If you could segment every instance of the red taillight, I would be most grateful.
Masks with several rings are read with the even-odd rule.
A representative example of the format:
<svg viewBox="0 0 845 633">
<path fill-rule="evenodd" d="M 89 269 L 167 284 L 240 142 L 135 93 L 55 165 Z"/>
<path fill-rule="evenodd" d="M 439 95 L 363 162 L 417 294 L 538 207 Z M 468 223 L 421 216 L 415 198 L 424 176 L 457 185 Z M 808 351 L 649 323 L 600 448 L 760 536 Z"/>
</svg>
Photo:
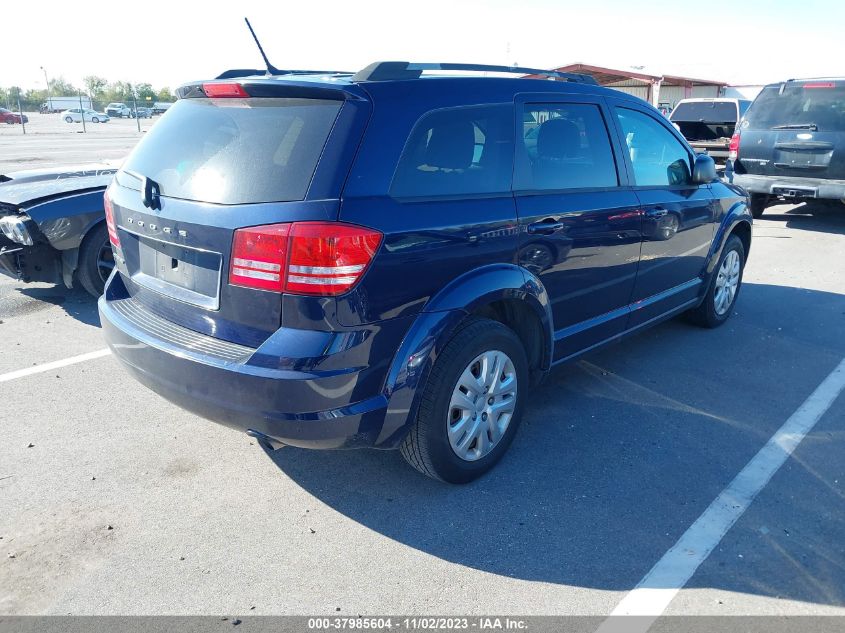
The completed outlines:
<svg viewBox="0 0 845 633">
<path fill-rule="evenodd" d="M 344 293 L 357 283 L 374 256 L 382 237 L 382 233 L 366 228 L 335 223 L 294 223 L 291 231 L 286 291 L 294 293 L 320 295 L 338 295 Z"/>
<path fill-rule="evenodd" d="M 104 195 L 104 207 L 107 225 L 107 229 L 110 242 L 115 247 L 120 248 L 120 242 L 115 222 L 112 204 L 108 194 L 108 191 Z"/>
<path fill-rule="evenodd" d="M 729 160 L 737 160 L 738 154 L 740 143 L 740 133 L 736 133 L 730 138 L 729 151 Z"/>
<path fill-rule="evenodd" d="M 249 95 L 239 83 L 205 83 L 202 88 L 208 98 L 249 98 Z"/>
<path fill-rule="evenodd" d="M 360 280 L 380 245 L 382 234 L 372 229 L 333 222 L 303 222 L 299 223 L 270 225 L 236 230 L 234 237 L 230 270 L 230 284 L 287 293 L 323 296 L 335 296 L 347 292 Z"/>
<path fill-rule="evenodd" d="M 230 272 L 230 283 L 238 285 L 280 292 L 284 290 L 284 270 L 286 263 L 288 238 L 291 224 L 277 224 L 237 230 L 234 235 Z"/>
</svg>

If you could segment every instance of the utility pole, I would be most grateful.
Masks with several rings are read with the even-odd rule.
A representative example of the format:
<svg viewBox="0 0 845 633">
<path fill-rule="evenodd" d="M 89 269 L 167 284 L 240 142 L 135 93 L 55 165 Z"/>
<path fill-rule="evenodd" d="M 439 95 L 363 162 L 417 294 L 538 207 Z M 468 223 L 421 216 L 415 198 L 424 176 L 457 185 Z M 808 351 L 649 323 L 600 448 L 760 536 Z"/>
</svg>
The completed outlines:
<svg viewBox="0 0 845 633">
<path fill-rule="evenodd" d="M 20 91 L 18 91 L 18 109 L 21 123 L 24 136 L 26 132 L 24 120 L 24 116 L 22 110 L 20 98 Z"/>
<path fill-rule="evenodd" d="M 42 65 L 40 68 L 44 72 L 47 94 L 47 105 L 48 111 L 52 111 L 52 107 L 49 82 L 46 69 Z"/>
<path fill-rule="evenodd" d="M 135 88 L 133 86 L 132 90 L 133 108 L 134 110 L 137 127 L 138 132 L 141 133 L 140 122 L 140 117 L 138 116 L 137 101 L 135 92 Z"/>
<path fill-rule="evenodd" d="M 85 118 L 84 120 L 85 114 L 85 110 L 83 106 L 82 95 L 81 91 L 80 90 L 79 95 L 80 111 L 83 129 L 83 133 L 87 132 L 86 131 Z"/>
</svg>

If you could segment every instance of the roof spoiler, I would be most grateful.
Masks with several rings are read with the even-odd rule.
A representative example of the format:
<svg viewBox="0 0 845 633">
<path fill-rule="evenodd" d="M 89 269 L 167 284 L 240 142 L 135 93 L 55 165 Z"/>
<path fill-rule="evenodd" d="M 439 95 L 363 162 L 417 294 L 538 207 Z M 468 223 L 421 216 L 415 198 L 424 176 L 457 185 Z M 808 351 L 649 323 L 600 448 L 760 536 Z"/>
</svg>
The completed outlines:
<svg viewBox="0 0 845 633">
<path fill-rule="evenodd" d="M 231 69 L 225 71 L 215 78 L 218 80 L 259 76 L 309 75 L 329 75 L 340 76 L 344 75 L 349 76 L 355 74 L 350 71 L 328 70 L 295 70 L 291 69 L 287 70 L 274 69 L 273 73 L 260 69 Z"/>
<path fill-rule="evenodd" d="M 400 61 L 384 61 L 373 63 L 351 76 L 353 81 L 387 81 L 413 79 L 419 78 L 423 71 L 431 70 L 448 71 L 464 71 L 509 73 L 523 75 L 536 75 L 578 83 L 594 85 L 598 85 L 594 77 L 584 74 L 530 68 L 515 66 L 505 66 L 455 63 L 416 63 Z"/>
</svg>

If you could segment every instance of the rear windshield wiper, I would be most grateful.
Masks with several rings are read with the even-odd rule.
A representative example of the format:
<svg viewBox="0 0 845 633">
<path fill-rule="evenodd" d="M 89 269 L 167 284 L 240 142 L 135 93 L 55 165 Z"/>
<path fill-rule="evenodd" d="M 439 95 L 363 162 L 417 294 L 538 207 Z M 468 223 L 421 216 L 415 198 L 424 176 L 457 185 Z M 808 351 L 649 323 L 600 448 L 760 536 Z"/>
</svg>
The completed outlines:
<svg viewBox="0 0 845 633">
<path fill-rule="evenodd" d="M 813 131 L 818 131 L 818 126 L 814 123 L 798 123 L 794 124 L 787 124 L 774 126 L 770 129 L 782 129 L 786 130 L 791 129 L 807 129 Z"/>
</svg>

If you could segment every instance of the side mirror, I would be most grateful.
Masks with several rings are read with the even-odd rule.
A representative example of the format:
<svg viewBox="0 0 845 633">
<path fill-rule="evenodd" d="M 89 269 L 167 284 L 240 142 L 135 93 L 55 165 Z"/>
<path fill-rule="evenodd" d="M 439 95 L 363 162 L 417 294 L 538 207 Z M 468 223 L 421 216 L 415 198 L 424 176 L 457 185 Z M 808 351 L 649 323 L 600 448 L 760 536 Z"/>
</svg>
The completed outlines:
<svg viewBox="0 0 845 633">
<path fill-rule="evenodd" d="M 697 154 L 695 158 L 693 169 L 693 182 L 696 184 L 707 184 L 712 182 L 717 179 L 716 165 L 712 157 L 706 154 Z"/>
</svg>

